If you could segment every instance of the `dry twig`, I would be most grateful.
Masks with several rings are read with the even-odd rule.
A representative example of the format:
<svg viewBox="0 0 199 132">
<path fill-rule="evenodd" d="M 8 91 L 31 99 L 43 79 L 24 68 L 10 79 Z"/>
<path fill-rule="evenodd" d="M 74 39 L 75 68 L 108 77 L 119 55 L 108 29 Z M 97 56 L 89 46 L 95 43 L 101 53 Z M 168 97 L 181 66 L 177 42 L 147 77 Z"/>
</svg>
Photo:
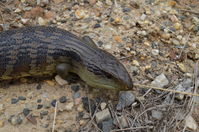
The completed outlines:
<svg viewBox="0 0 199 132">
<path fill-rule="evenodd" d="M 192 10 L 184 9 L 179 9 L 182 11 L 192 13 L 198 15 L 199 15 L 199 12 L 196 12 Z"/>
<path fill-rule="evenodd" d="M 54 132 L 55 128 L 55 122 L 57 114 L 57 110 L 58 102 L 56 101 L 54 112 L 54 117 L 53 121 L 52 132 Z"/>
<path fill-rule="evenodd" d="M 148 128 L 152 129 L 154 127 L 152 126 L 142 126 L 138 127 L 134 127 L 130 128 L 120 129 L 111 130 L 111 132 L 119 132 L 133 130 L 140 129 L 144 129 Z"/>
<path fill-rule="evenodd" d="M 162 88 L 152 86 L 137 84 L 135 84 L 133 85 L 141 88 L 146 88 L 160 90 L 168 92 L 176 93 L 181 94 L 193 96 L 198 96 L 199 98 L 199 94 L 195 93 L 191 93 L 178 91 L 175 90 Z"/>
</svg>

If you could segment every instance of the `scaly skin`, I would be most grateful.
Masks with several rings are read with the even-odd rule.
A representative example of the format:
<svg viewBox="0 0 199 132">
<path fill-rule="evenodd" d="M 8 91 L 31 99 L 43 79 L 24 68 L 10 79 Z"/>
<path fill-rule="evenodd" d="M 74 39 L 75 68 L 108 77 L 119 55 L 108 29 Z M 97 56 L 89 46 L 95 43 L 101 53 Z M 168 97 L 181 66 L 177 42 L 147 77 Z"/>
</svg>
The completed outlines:
<svg viewBox="0 0 199 132">
<path fill-rule="evenodd" d="M 34 26 L 36 27 L 28 27 L 16 29 L 0 32 L 0 80 L 13 79 L 29 76 L 38 76 L 51 75 L 56 73 L 56 65 L 63 63 L 69 64 L 71 68 L 69 72 L 72 72 L 78 74 L 82 80 L 92 87 L 112 89 L 120 90 L 132 87 L 132 81 L 127 71 L 121 63 L 113 56 L 109 53 L 96 47 L 90 46 L 73 34 L 67 31 L 58 28 L 52 27 Z"/>
</svg>

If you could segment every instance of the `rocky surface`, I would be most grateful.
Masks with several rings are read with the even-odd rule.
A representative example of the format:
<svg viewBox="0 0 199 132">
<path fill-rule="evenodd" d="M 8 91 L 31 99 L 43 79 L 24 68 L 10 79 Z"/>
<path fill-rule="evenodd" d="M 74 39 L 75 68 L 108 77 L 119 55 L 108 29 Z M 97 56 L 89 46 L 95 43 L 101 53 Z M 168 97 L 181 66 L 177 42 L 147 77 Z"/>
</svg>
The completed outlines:
<svg viewBox="0 0 199 132">
<path fill-rule="evenodd" d="M 86 131 L 105 131 L 124 129 L 146 131 L 181 131 L 186 129 L 190 131 L 194 131 L 198 129 L 199 120 L 199 99 L 189 95 L 179 94 L 157 90 L 149 90 L 144 87 L 136 87 L 136 84 L 150 85 L 189 93 L 195 90 L 194 84 L 198 84 L 198 76 L 194 76 L 197 70 L 196 64 L 199 58 L 199 1 L 189 0 L 171 0 L 167 1 L 155 0 L 127 0 L 123 1 L 115 0 L 79 0 L 75 1 L 59 0 L 39 0 L 35 1 L 25 0 L 2 0 L 0 3 L 0 31 L 27 26 L 34 25 L 55 26 L 69 31 L 79 36 L 87 35 L 91 37 L 99 47 L 111 53 L 123 63 L 129 72 L 135 84 L 132 90 L 123 94 L 114 93 L 113 91 L 89 88 L 82 82 L 78 83 L 72 84 L 62 79 L 58 76 L 44 80 L 38 81 L 25 78 L 20 79 L 18 82 L 4 86 L 0 89 L 0 131 L 13 131 L 17 132 L 26 131 L 52 131 L 54 115 L 54 111 L 57 110 L 55 129 L 57 131 L 70 131 L 74 132 L 79 130 Z M 193 113 L 189 113 L 193 105 Z M 193 116 L 187 116 L 187 112 Z"/>
</svg>

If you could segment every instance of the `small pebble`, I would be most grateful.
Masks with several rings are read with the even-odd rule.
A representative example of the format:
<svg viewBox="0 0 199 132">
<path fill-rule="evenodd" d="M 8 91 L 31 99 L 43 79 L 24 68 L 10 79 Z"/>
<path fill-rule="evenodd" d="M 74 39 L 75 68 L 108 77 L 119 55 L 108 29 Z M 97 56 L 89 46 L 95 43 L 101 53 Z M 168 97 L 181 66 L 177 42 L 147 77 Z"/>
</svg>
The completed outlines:
<svg viewBox="0 0 199 132">
<path fill-rule="evenodd" d="M 162 33 L 161 36 L 162 38 L 167 40 L 170 39 L 171 35 L 168 33 Z"/>
<path fill-rule="evenodd" d="M 178 30 L 182 28 L 180 27 L 182 27 L 180 23 L 175 23 L 174 26 L 175 29 Z"/>
<path fill-rule="evenodd" d="M 137 31 L 138 36 L 139 35 L 146 36 L 147 34 L 147 32 L 145 31 Z"/>
<path fill-rule="evenodd" d="M 147 34 L 147 32 L 146 31 L 142 31 L 141 34 L 141 35 L 146 36 Z"/>
<path fill-rule="evenodd" d="M 38 17 L 38 21 L 39 25 L 42 25 L 43 26 L 47 24 L 47 20 L 43 19 L 42 17 Z"/>
<path fill-rule="evenodd" d="M 101 126 L 102 131 L 105 132 L 110 132 L 113 128 L 113 123 L 112 119 L 107 120 L 109 121 L 104 121 L 98 125 Z"/>
<path fill-rule="evenodd" d="M 39 99 L 38 98 L 37 103 L 41 103 L 42 101 L 43 100 Z"/>
<path fill-rule="evenodd" d="M 199 24 L 199 18 L 195 17 L 193 17 L 192 20 L 195 25 Z"/>
<path fill-rule="evenodd" d="M 23 111 L 24 116 L 30 115 L 29 114 L 31 110 L 27 108 L 24 108 Z"/>
<path fill-rule="evenodd" d="M 103 42 L 102 41 L 98 41 L 97 43 L 100 48 L 103 44 Z"/>
<path fill-rule="evenodd" d="M 151 46 L 153 49 L 157 49 L 159 47 L 159 43 L 155 41 L 154 40 L 151 44 Z"/>
<path fill-rule="evenodd" d="M 78 9 L 75 11 L 75 15 L 77 19 L 82 19 L 86 17 L 87 16 L 85 11 L 83 10 Z"/>
<path fill-rule="evenodd" d="M 143 22 L 146 18 L 147 17 L 146 14 L 142 14 L 140 18 Z"/>
<path fill-rule="evenodd" d="M 74 99 L 74 104 L 77 105 L 81 104 L 82 102 L 81 96 L 80 98 L 78 98 Z"/>
<path fill-rule="evenodd" d="M 79 112 L 83 112 L 84 110 L 83 105 L 81 103 L 77 108 L 78 113 Z"/>
<path fill-rule="evenodd" d="M 104 121 L 108 119 L 111 119 L 111 115 L 108 108 L 105 109 L 101 111 L 96 113 L 95 118 L 97 123 L 102 123 L 100 122 Z"/>
<path fill-rule="evenodd" d="M 152 110 L 152 116 L 153 118 L 158 120 L 162 119 L 163 115 L 164 114 L 160 111 L 156 110 Z"/>
<path fill-rule="evenodd" d="M 65 109 L 68 111 L 72 111 L 74 106 L 74 104 L 75 103 L 71 102 L 67 104 L 66 103 Z"/>
<path fill-rule="evenodd" d="M 0 104 L 0 113 L 5 109 L 5 105 L 4 104 Z"/>
<path fill-rule="evenodd" d="M 36 88 L 38 90 L 40 90 L 42 87 L 43 86 L 39 83 Z"/>
<path fill-rule="evenodd" d="M 59 102 L 61 103 L 65 103 L 67 101 L 66 96 L 61 96 L 63 97 L 59 98 Z"/>
<path fill-rule="evenodd" d="M 179 21 L 177 17 L 175 16 L 177 15 L 171 15 L 170 18 L 172 22 L 178 22 Z"/>
<path fill-rule="evenodd" d="M 44 116 L 48 115 L 48 111 L 41 111 L 40 113 L 40 117 L 43 118 L 43 116 Z"/>
<path fill-rule="evenodd" d="M 126 91 L 124 92 L 120 92 L 119 97 L 119 99 L 118 103 L 116 107 L 117 110 L 121 110 L 126 107 L 130 106 L 135 100 L 135 97 L 131 91 Z"/>
<path fill-rule="evenodd" d="M 18 8 L 13 12 L 18 13 L 22 12 L 20 11 L 22 10 Z"/>
<path fill-rule="evenodd" d="M 187 66 L 185 64 L 181 63 L 177 63 L 177 65 L 180 69 L 182 72 L 186 73 L 187 71 Z"/>
<path fill-rule="evenodd" d="M 71 89 L 75 92 L 79 91 L 80 87 L 79 85 L 73 85 L 72 84 Z"/>
<path fill-rule="evenodd" d="M 73 99 L 80 98 L 81 96 L 82 95 L 78 92 L 77 92 L 73 94 Z"/>
<path fill-rule="evenodd" d="M 15 116 L 16 115 L 11 115 L 9 119 L 7 120 L 13 125 L 20 125 L 22 122 L 22 118 L 21 117 L 17 115 Z"/>
<path fill-rule="evenodd" d="M 79 122 L 80 126 L 82 126 L 86 124 L 88 122 L 85 120 L 80 120 Z"/>
<path fill-rule="evenodd" d="M 183 37 L 180 35 L 178 35 L 177 38 L 178 40 L 182 40 Z"/>
<path fill-rule="evenodd" d="M 56 104 L 56 102 L 58 100 L 53 99 L 55 100 L 52 100 L 51 104 L 54 108 Z"/>
<path fill-rule="evenodd" d="M 157 62 L 156 61 L 152 61 L 151 63 L 151 67 L 154 68 L 158 67 L 157 66 Z"/>
<path fill-rule="evenodd" d="M 131 71 L 133 76 L 136 76 L 139 72 L 139 71 L 138 67 L 134 66 L 131 66 L 130 68 L 130 72 Z"/>
<path fill-rule="evenodd" d="M 4 127 L 4 121 L 2 120 L 0 120 L 0 128 Z"/>
<path fill-rule="evenodd" d="M 125 7 L 124 7 L 122 11 L 125 13 L 126 12 L 130 12 L 131 10 L 131 8 Z"/>
<path fill-rule="evenodd" d="M 163 74 L 161 74 L 154 79 L 151 83 L 152 86 L 159 87 L 161 88 L 169 84 L 169 81 L 166 76 L 162 73 Z"/>
<path fill-rule="evenodd" d="M 197 131 L 199 126 L 198 125 L 197 123 L 192 116 L 188 116 L 185 120 L 185 125 L 189 130 L 193 131 Z"/>
<path fill-rule="evenodd" d="M 22 96 L 20 96 L 19 95 L 18 100 L 26 100 L 26 97 Z"/>
<path fill-rule="evenodd" d="M 150 46 L 150 44 L 147 40 L 146 42 L 145 40 L 144 45 L 149 46 Z"/>
<path fill-rule="evenodd" d="M 63 79 L 58 75 L 56 75 L 55 78 L 56 82 L 61 86 L 67 85 L 69 83 L 67 81 Z"/>
<path fill-rule="evenodd" d="M 44 105 L 38 104 L 37 107 L 37 109 L 41 109 L 43 106 Z"/>
<path fill-rule="evenodd" d="M 136 9 L 140 8 L 140 6 L 138 2 L 136 1 L 130 1 L 129 5 L 130 3 L 130 7 L 131 6 Z"/>
<path fill-rule="evenodd" d="M 113 4 L 111 0 L 106 0 L 106 4 L 110 6 Z"/>
<path fill-rule="evenodd" d="M 101 110 L 104 110 L 106 108 L 107 104 L 104 102 L 103 101 L 100 105 Z"/>
<path fill-rule="evenodd" d="M 102 26 L 98 23 L 96 24 L 95 24 L 93 28 L 98 28 Z"/>
<path fill-rule="evenodd" d="M 50 102 L 46 101 L 43 102 L 43 107 L 46 109 L 50 108 L 51 104 Z"/>
<path fill-rule="evenodd" d="M 172 43 L 175 45 L 180 45 L 180 42 L 178 40 L 174 39 L 173 38 Z"/>
<path fill-rule="evenodd" d="M 156 56 L 159 55 L 159 50 L 157 49 L 152 49 L 151 51 L 152 55 Z"/>
<path fill-rule="evenodd" d="M 11 100 L 11 104 L 16 104 L 19 100 L 20 99 L 12 98 Z"/>
<path fill-rule="evenodd" d="M 136 66 L 140 66 L 139 62 L 137 60 L 133 60 L 132 63 L 132 64 Z"/>
<path fill-rule="evenodd" d="M 121 126 L 121 130 L 122 128 L 127 128 L 129 125 L 126 118 L 123 116 L 118 117 L 118 121 L 116 119 L 114 119 L 114 124 L 118 126 Z M 118 121 L 119 121 L 119 124 L 118 124 Z M 120 124 L 120 125 L 119 125 Z"/>
<path fill-rule="evenodd" d="M 111 44 L 108 44 L 104 45 L 104 47 L 107 51 L 108 50 L 112 48 L 112 45 Z"/>
<path fill-rule="evenodd" d="M 183 80 L 182 84 L 185 89 L 189 89 L 189 88 L 193 87 L 193 83 L 192 79 L 188 78 L 184 80 Z"/>
<path fill-rule="evenodd" d="M 21 19 L 21 20 L 23 24 L 27 24 L 29 20 L 30 19 L 23 19 L 25 18 Z"/>
</svg>

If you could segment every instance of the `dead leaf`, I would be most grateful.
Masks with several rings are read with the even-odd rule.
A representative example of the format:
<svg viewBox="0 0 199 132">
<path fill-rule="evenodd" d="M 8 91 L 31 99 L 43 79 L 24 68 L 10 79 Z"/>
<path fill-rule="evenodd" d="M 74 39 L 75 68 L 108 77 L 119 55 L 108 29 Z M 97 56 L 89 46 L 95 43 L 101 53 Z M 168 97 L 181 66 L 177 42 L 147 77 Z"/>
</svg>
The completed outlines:
<svg viewBox="0 0 199 132">
<path fill-rule="evenodd" d="M 26 115 L 26 119 L 32 123 L 33 125 L 37 125 L 37 121 L 35 117 L 31 114 L 30 113 L 27 117 Z"/>
</svg>

